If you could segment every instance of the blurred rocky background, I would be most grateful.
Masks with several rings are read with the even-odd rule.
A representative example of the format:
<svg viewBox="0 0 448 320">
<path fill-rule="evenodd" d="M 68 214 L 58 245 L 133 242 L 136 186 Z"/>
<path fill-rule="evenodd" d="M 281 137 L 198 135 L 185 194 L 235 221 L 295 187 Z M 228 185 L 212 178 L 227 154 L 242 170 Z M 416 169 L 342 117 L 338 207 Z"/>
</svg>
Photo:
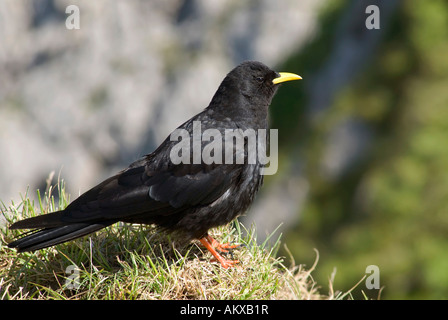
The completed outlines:
<svg viewBox="0 0 448 320">
<path fill-rule="evenodd" d="M 335 289 L 348 290 L 365 275 L 367 265 L 379 266 L 382 298 L 448 298 L 448 134 L 448 5 L 447 1 L 351 0 L 212 1 L 208 0 L 128 1 L 0 0 L 0 200 L 7 204 L 20 201 L 20 194 L 45 189 L 47 176 L 53 171 L 64 179 L 72 198 L 151 151 L 178 125 L 205 107 L 225 74 L 244 59 L 260 60 L 277 70 L 299 73 L 305 80 L 282 86 L 271 107 L 271 128 L 279 128 L 280 152 L 278 174 L 267 177 L 265 185 L 250 213 L 243 219 L 246 225 L 255 224 L 261 241 L 281 224 L 283 245 L 280 254 L 311 267 L 315 257 L 314 247 L 321 255 L 314 277 L 324 286 L 335 269 L 334 285 Z M 75 3 L 80 9 L 80 29 L 66 29 L 66 7 Z M 366 7 L 373 4 L 379 8 L 379 29 L 368 29 Z M 380 290 L 368 289 L 362 282 L 353 292 L 354 297 L 377 298 Z"/>
</svg>

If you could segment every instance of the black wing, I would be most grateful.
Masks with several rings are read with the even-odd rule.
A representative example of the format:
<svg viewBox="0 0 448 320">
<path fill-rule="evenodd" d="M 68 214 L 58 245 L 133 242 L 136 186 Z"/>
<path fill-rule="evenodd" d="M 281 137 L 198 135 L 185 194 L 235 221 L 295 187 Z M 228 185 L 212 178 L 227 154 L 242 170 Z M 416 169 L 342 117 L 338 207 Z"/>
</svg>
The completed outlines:
<svg viewBox="0 0 448 320">
<path fill-rule="evenodd" d="M 225 165 L 184 164 L 167 166 L 163 169 L 154 168 L 152 156 L 150 154 L 145 161 L 145 166 L 133 166 L 110 178 L 80 196 L 67 207 L 61 220 L 67 223 L 108 220 L 126 220 L 136 215 L 146 214 L 149 219 L 151 215 L 169 215 L 191 207 L 208 205 L 220 197 L 231 185 L 238 175 L 238 166 Z"/>
</svg>

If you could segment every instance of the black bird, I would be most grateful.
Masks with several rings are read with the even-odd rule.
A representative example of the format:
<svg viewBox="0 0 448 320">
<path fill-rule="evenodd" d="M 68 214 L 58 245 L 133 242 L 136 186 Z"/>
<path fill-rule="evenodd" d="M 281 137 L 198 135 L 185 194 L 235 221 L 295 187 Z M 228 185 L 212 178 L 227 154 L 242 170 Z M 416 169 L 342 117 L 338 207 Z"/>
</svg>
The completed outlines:
<svg viewBox="0 0 448 320">
<path fill-rule="evenodd" d="M 194 162 L 195 155 L 191 154 L 180 163 L 173 162 L 171 151 L 174 146 L 179 146 L 179 139 L 172 139 L 171 134 L 155 151 L 134 162 L 127 168 L 84 193 L 71 203 L 63 210 L 19 221 L 10 226 L 11 229 L 36 229 L 35 232 L 10 243 L 8 247 L 15 248 L 20 252 L 38 250 L 81 237 L 120 221 L 129 223 L 154 224 L 166 231 L 181 233 L 187 240 L 198 239 L 211 252 L 224 268 L 232 266 L 239 261 L 228 260 L 221 256 L 217 251 L 225 252 L 234 246 L 220 243 L 207 234 L 209 229 L 226 224 L 248 209 L 264 179 L 259 170 L 263 167 L 258 158 L 252 163 L 248 161 L 247 139 L 245 140 L 244 163 L 240 164 L 236 161 L 221 163 Z M 189 138 L 194 139 L 194 124 L 200 123 L 202 132 L 208 129 L 218 129 L 224 143 L 226 130 L 268 129 L 268 108 L 280 82 L 301 79 L 298 75 L 287 73 L 277 73 L 260 62 L 247 61 L 234 68 L 223 80 L 207 108 L 177 128 L 185 130 Z M 204 150 L 210 141 L 201 141 L 199 152 Z M 239 152 L 238 148 L 232 146 L 232 156 Z"/>
</svg>

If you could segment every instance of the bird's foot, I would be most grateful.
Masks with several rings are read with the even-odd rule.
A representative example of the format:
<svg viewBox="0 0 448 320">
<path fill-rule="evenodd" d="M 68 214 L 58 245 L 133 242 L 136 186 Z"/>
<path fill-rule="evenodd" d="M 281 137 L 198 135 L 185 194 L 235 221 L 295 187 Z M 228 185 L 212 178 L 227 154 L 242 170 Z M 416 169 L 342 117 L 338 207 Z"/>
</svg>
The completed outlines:
<svg viewBox="0 0 448 320">
<path fill-rule="evenodd" d="M 222 244 L 220 243 L 209 235 L 205 235 L 207 236 L 205 237 L 210 244 L 217 250 L 225 253 L 229 252 L 229 250 L 237 248 L 241 246 L 240 244 L 232 245 L 230 243 L 226 243 Z"/>
<path fill-rule="evenodd" d="M 230 267 L 231 267 L 240 262 L 237 260 L 230 260 L 226 259 L 221 255 L 217 251 L 228 253 L 229 249 L 233 249 L 239 247 L 239 245 L 221 244 L 210 236 L 206 235 L 205 237 L 200 239 L 200 241 L 212 254 L 215 258 L 216 260 L 220 262 L 222 267 L 226 269 Z"/>
<path fill-rule="evenodd" d="M 226 259 L 221 256 L 223 258 L 220 260 L 216 258 L 212 259 L 211 261 L 216 261 L 220 262 L 222 267 L 225 269 L 232 267 L 241 262 L 238 260 L 230 260 Z"/>
</svg>

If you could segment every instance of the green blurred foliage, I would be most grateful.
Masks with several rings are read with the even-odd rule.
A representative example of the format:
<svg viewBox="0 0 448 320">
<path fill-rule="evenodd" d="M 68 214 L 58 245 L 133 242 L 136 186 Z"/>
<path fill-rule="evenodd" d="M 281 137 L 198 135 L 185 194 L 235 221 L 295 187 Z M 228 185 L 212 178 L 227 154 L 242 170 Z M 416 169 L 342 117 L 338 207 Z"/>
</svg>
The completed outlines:
<svg viewBox="0 0 448 320">
<path fill-rule="evenodd" d="M 405 298 L 448 299 L 448 71 L 448 2 L 443 0 L 401 1 L 378 50 L 368 65 L 349 86 L 339 92 L 334 102 L 317 123 L 309 124 L 305 115 L 307 99 L 305 85 L 297 93 L 297 86 L 285 86 L 272 107 L 273 127 L 279 128 L 282 152 L 289 150 L 291 157 L 299 156 L 304 163 L 304 174 L 310 184 L 310 193 L 305 207 L 300 209 L 301 219 L 299 224 L 286 235 L 284 240 L 293 254 L 297 263 L 311 264 L 314 259 L 313 247 L 320 251 L 320 260 L 315 276 L 320 284 L 326 283 L 333 269 L 337 269 L 334 285 L 336 289 L 347 290 L 362 278 L 368 265 L 380 266 L 381 298 Z M 330 179 L 322 174 L 320 168 L 324 145 L 324 138 L 335 125 L 349 118 L 359 119 L 373 130 L 373 141 L 365 156 L 349 171 L 336 179 Z M 322 15 L 322 32 L 307 46 L 285 63 L 284 69 L 301 74 L 304 80 L 319 68 L 329 53 L 334 39 L 334 26 L 348 5 L 348 1 L 335 1 Z M 378 291 L 366 289 L 363 283 L 354 292 L 354 297 L 362 297 L 361 289 L 368 297 L 377 298 Z"/>
</svg>

